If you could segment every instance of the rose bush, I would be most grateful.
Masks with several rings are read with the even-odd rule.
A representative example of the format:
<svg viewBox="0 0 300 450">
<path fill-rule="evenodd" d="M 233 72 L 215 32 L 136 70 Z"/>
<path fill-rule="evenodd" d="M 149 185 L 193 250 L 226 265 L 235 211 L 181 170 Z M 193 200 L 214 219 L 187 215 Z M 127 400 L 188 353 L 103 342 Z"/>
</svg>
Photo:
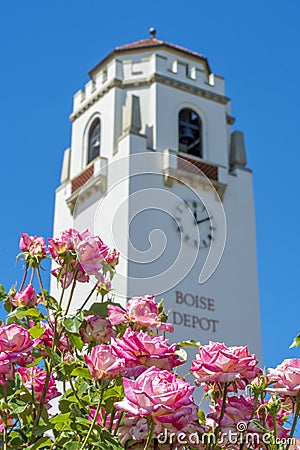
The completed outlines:
<svg viewBox="0 0 300 450">
<path fill-rule="evenodd" d="M 45 238 L 22 233 L 18 258 L 24 262 L 24 275 L 18 290 L 15 285 L 7 293 L 0 284 L 0 298 L 7 312 L 6 323 L 0 323 L 0 447 L 6 450 L 28 449 L 69 450 L 188 450 L 243 449 L 289 450 L 300 412 L 300 359 L 285 360 L 275 369 L 270 369 L 265 373 L 259 368 L 257 358 L 245 347 L 228 347 L 224 343 L 214 342 L 204 345 L 195 342 L 171 343 L 164 333 L 174 331 L 161 302 L 157 302 L 153 295 L 130 298 L 126 305 L 117 304 L 111 286 L 120 254 L 87 230 L 81 232 L 71 229 L 62 232 L 59 237 L 49 238 L 47 247 Z M 43 286 L 42 266 L 46 257 L 52 260 L 52 276 L 56 277 L 59 294 L 58 299 L 53 298 Z M 210 404 L 210 412 L 205 414 L 195 402 L 193 394 L 200 384 L 204 388 L 205 396 Z M 189 366 L 183 346 L 196 346 L 199 352 Z M 77 284 L 89 282 L 90 290 L 85 298 L 76 295 Z M 300 336 L 296 336 L 293 346 L 300 345 Z M 190 371 L 190 382 L 183 376 Z"/>
</svg>

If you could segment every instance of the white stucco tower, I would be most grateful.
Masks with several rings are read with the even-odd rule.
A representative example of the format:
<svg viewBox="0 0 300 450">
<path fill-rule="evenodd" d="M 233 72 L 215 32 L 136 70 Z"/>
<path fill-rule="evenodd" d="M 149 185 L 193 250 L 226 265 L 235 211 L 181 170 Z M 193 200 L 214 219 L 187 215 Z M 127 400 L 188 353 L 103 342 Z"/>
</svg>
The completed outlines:
<svg viewBox="0 0 300 450">
<path fill-rule="evenodd" d="M 116 48 L 89 72 L 90 80 L 85 87 L 74 95 L 71 147 L 64 152 L 61 183 L 56 192 L 54 235 L 67 228 L 73 227 L 79 230 L 88 228 L 95 234 L 99 234 L 106 243 L 121 250 L 121 259 L 114 285 L 118 301 L 144 294 L 156 294 L 159 300 L 162 296 L 167 307 L 171 309 L 169 318 L 175 325 L 175 340 L 195 339 L 205 343 L 210 339 L 233 345 L 246 345 L 261 358 L 261 343 L 257 272 L 254 206 L 251 170 L 247 166 L 243 133 L 231 130 L 235 120 L 231 115 L 230 100 L 224 93 L 224 79 L 213 74 L 206 58 L 195 52 L 157 39 L 153 29 L 150 38 Z M 79 288 L 85 293 L 91 287 L 83 284 Z M 52 279 L 51 290 L 55 294 L 56 280 Z"/>
</svg>

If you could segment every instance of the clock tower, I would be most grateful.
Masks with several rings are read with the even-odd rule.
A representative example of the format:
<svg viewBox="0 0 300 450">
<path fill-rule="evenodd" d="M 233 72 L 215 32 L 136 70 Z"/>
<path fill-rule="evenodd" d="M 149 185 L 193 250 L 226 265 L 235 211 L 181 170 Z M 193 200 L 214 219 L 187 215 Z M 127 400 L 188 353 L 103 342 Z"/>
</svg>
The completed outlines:
<svg viewBox="0 0 300 450">
<path fill-rule="evenodd" d="M 203 343 L 212 340 L 224 342 L 228 345 L 247 345 L 261 360 L 261 344 L 256 252 L 255 224 L 252 173 L 247 164 L 243 133 L 231 130 L 235 120 L 231 114 L 231 100 L 225 95 L 223 78 L 213 74 L 207 59 L 199 53 L 158 39 L 152 28 L 150 38 L 116 48 L 99 62 L 89 73 L 90 79 L 83 90 L 78 91 L 74 96 L 71 146 L 64 153 L 60 186 L 56 192 L 54 236 L 66 228 L 87 229 L 100 236 L 108 244 L 122 252 L 113 285 L 117 302 L 123 302 L 134 295 L 155 294 L 158 299 L 163 298 L 175 328 L 175 335 L 171 339 L 176 341 L 194 339 Z M 91 287 L 83 284 L 79 287 L 84 295 Z M 54 295 L 57 288 L 55 278 L 50 287 Z"/>
</svg>

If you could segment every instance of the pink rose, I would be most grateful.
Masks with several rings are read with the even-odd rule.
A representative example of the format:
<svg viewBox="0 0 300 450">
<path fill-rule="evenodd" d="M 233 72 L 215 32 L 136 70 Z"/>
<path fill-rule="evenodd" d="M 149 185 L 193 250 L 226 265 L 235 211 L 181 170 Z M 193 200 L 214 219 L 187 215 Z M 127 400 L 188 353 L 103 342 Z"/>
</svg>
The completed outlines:
<svg viewBox="0 0 300 450">
<path fill-rule="evenodd" d="M 204 383 L 220 383 L 240 382 L 246 380 L 247 383 L 256 377 L 261 370 L 255 366 L 259 363 L 258 362 L 255 356 L 250 354 L 247 347 L 228 347 L 220 343 L 210 342 L 210 343 L 199 348 L 199 352 L 196 356 L 196 360 L 192 360 L 191 372 L 195 378 L 197 384 Z"/>
<path fill-rule="evenodd" d="M 74 247 L 77 253 L 79 261 L 82 267 L 86 274 L 90 275 L 99 276 L 105 262 L 105 258 L 107 255 L 109 249 L 103 242 L 99 237 L 93 235 L 87 230 L 75 236 L 75 245 Z"/>
<path fill-rule="evenodd" d="M 93 315 L 85 317 L 85 324 L 81 326 L 79 331 L 82 339 L 84 343 L 96 342 L 97 343 L 105 343 L 109 342 L 114 332 L 111 324 L 109 320 L 101 317 L 97 315 Z"/>
<path fill-rule="evenodd" d="M 119 257 L 120 253 L 115 249 L 110 249 L 108 252 L 106 258 L 105 256 L 106 263 L 110 265 L 110 266 L 114 268 L 119 262 Z"/>
<path fill-rule="evenodd" d="M 29 253 L 31 257 L 32 256 L 38 257 L 41 259 L 45 257 L 46 255 L 46 245 L 45 241 L 43 237 L 31 236 L 25 233 L 22 233 L 19 245 L 20 249 L 24 252 Z"/>
<path fill-rule="evenodd" d="M 31 393 L 32 387 L 35 395 L 35 399 L 37 403 L 41 401 L 42 397 L 43 390 L 45 385 L 47 375 L 46 371 L 43 370 L 39 367 L 36 366 L 27 368 L 22 367 L 17 370 L 20 374 L 22 379 L 22 382 L 27 390 Z M 45 400 L 45 404 L 49 403 L 53 399 L 59 396 L 60 394 L 57 389 L 55 380 L 53 375 L 50 373 L 50 377 L 46 392 Z"/>
<path fill-rule="evenodd" d="M 161 336 L 156 335 L 152 336 L 141 331 L 139 332 L 135 332 L 128 328 L 122 338 L 112 338 L 112 346 L 118 356 L 125 359 L 125 369 L 123 374 L 129 376 L 136 376 L 140 374 L 149 367 L 157 367 L 161 369 L 170 370 L 184 363 L 175 353 L 176 351 L 176 344 L 171 345 Z"/>
<path fill-rule="evenodd" d="M 41 328 L 45 328 L 45 332 L 40 336 L 39 340 L 42 345 L 52 348 L 54 336 L 54 322 L 47 323 L 42 322 L 41 324 Z M 59 342 L 58 343 L 57 348 L 60 352 L 65 353 L 69 352 L 69 346 L 66 335 L 63 332 L 60 336 Z"/>
<path fill-rule="evenodd" d="M 24 290 L 15 294 L 14 298 L 9 298 L 11 303 L 15 306 L 22 306 L 33 307 L 38 305 L 39 301 L 39 299 L 32 285 L 28 284 Z"/>
<path fill-rule="evenodd" d="M 74 251 L 75 239 L 79 234 L 78 230 L 70 229 L 62 232 L 59 238 L 49 238 L 48 240 L 49 242 L 48 249 L 53 259 L 57 261 L 62 257 L 68 252 Z"/>
<path fill-rule="evenodd" d="M 130 415 L 142 417 L 151 417 L 155 424 L 163 424 L 168 429 L 175 432 L 182 429 L 187 425 L 197 420 L 197 406 L 193 403 L 192 394 L 194 389 L 191 385 L 170 372 L 156 368 L 149 368 L 134 380 L 126 378 L 123 379 L 125 396 L 124 400 L 115 403 L 116 410 L 126 411 Z"/>
<path fill-rule="evenodd" d="M 91 352 L 90 356 L 84 355 L 85 361 L 88 367 L 93 378 L 97 379 L 106 380 L 110 380 L 115 378 L 121 373 L 125 366 L 125 360 L 117 356 L 114 350 L 110 345 L 101 344 L 94 347 Z"/>
<path fill-rule="evenodd" d="M 134 297 L 129 300 L 126 306 L 126 311 L 119 307 L 115 305 L 109 305 L 108 310 L 109 318 L 113 325 L 117 325 L 121 323 L 128 322 L 135 324 L 142 327 L 148 327 L 155 328 L 161 331 L 173 331 L 173 326 L 167 323 L 163 323 L 158 315 L 158 307 L 155 301 L 154 295 L 147 295 L 140 297 Z"/>
<path fill-rule="evenodd" d="M 285 396 L 297 396 L 300 392 L 300 359 L 294 358 L 296 359 L 286 359 L 279 365 L 274 369 L 268 369 L 270 381 L 273 381 L 273 385 L 274 389 L 269 389 L 269 391 L 274 391 L 280 395 Z"/>
<path fill-rule="evenodd" d="M 7 353 L 9 360 L 18 364 L 23 365 L 27 364 L 33 360 L 28 354 L 32 349 L 39 341 L 36 339 L 31 341 L 29 331 L 19 325 L 12 324 L 7 326 L 4 325 L 0 326 L 0 352 L 4 352 Z"/>
<path fill-rule="evenodd" d="M 151 296 L 135 297 L 131 298 L 128 302 L 126 308 L 129 321 L 136 323 L 143 326 L 150 327 L 157 327 L 161 322 L 158 316 L 158 308 L 155 302 L 155 298 L 152 294 Z"/>
</svg>

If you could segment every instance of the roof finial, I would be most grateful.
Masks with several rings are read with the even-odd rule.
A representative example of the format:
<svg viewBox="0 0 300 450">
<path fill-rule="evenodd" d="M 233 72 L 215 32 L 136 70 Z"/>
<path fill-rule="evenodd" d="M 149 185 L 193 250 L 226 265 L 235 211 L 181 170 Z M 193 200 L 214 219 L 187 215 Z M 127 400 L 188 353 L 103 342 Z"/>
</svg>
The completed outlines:
<svg viewBox="0 0 300 450">
<path fill-rule="evenodd" d="M 153 40 L 156 36 L 156 29 L 153 27 L 152 26 L 149 30 L 150 35 Z"/>
</svg>

